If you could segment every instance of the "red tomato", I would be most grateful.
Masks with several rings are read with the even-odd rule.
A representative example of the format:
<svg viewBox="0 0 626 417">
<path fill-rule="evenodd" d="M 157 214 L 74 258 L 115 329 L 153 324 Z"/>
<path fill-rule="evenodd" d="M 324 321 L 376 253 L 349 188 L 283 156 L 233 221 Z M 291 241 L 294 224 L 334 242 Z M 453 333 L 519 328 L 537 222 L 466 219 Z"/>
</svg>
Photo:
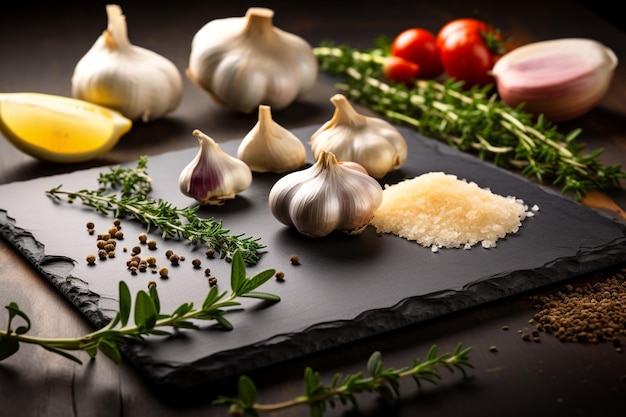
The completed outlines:
<svg viewBox="0 0 626 417">
<path fill-rule="evenodd" d="M 437 48 L 434 34 L 425 29 L 419 28 L 411 28 L 400 33 L 393 41 L 391 47 L 391 55 L 403 58 L 420 66 L 420 77 L 425 78 L 434 78 L 443 72 L 443 68 L 438 48 Z"/>
<path fill-rule="evenodd" d="M 494 29 L 483 22 L 473 19 L 465 18 L 451 21 L 442 28 L 437 36 L 436 43 L 440 49 L 441 59 L 444 69 L 449 76 L 459 81 L 463 81 L 467 87 L 477 85 L 484 86 L 495 81 L 489 72 L 497 60 L 503 54 L 500 36 Z M 490 37 L 492 41 L 488 43 L 485 37 Z"/>
<path fill-rule="evenodd" d="M 400 57 L 394 56 L 390 56 L 385 61 L 383 68 L 384 74 L 386 78 L 397 83 L 407 83 L 415 79 L 420 71 L 420 67 L 419 65 Z"/>
</svg>

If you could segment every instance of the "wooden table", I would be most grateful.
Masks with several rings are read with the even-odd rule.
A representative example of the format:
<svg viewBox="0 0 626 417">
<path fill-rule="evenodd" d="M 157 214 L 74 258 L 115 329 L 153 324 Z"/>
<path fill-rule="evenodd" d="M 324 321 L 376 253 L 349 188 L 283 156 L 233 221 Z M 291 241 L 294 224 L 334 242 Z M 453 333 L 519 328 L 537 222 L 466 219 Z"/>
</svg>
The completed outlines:
<svg viewBox="0 0 626 417">
<path fill-rule="evenodd" d="M 531 332 L 534 309 L 527 293 L 317 354 L 249 374 L 259 386 L 260 401 L 272 404 L 301 394 L 303 368 L 311 365 L 328 382 L 335 373 L 363 372 L 370 353 L 381 350 L 386 367 L 409 366 L 415 357 L 423 358 L 434 343 L 443 352 L 452 350 L 459 342 L 472 347 L 471 360 L 475 367 L 466 379 L 444 372 L 441 384 L 417 389 L 409 380 L 402 383 L 400 404 L 393 408 L 380 402 L 374 394 L 359 395 L 359 413 L 340 405 L 325 415 L 480 416 L 593 416 L 623 413 L 626 390 L 626 357 L 610 344 L 563 343 L 545 334 L 539 344 L 522 340 L 517 331 Z M 276 11 L 275 25 L 300 35 L 314 45 L 326 39 L 367 48 L 381 33 L 391 37 L 408 27 L 421 26 L 435 31 L 452 18 L 476 16 L 489 19 L 518 43 L 564 37 L 589 37 L 608 45 L 621 58 L 626 57 L 626 33 L 575 1 L 473 2 L 445 0 L 441 2 L 337 2 L 333 5 L 264 2 Z M 24 346 L 16 355 L 0 363 L 0 412 L 7 416 L 200 416 L 227 415 L 226 408 L 211 406 L 209 395 L 193 404 L 173 404 L 162 401 L 126 362 L 117 366 L 101 355 L 81 366 L 36 347 Z M 0 92 L 34 91 L 69 96 L 72 68 L 106 26 L 105 3 L 53 2 L 33 7 L 11 3 L 0 10 Z M 143 154 L 150 155 L 195 146 L 194 127 L 210 133 L 218 141 L 242 138 L 257 116 L 232 114 L 214 105 L 208 97 L 185 80 L 184 98 L 179 109 L 168 118 L 147 124 L 138 123 L 116 148 L 98 160 L 78 165 L 45 164 L 22 153 L 0 137 L 0 184 L 85 168 L 131 161 Z M 215 18 L 243 15 L 250 4 L 234 1 L 214 4 L 208 2 L 150 5 L 124 5 L 131 42 L 168 56 L 182 72 L 186 66 L 192 35 L 206 22 Z M 17 302 L 33 319 L 33 335 L 77 337 L 93 330 L 87 321 L 4 240 L 0 240 L 0 303 Z M 566 131 L 580 126 L 584 131 L 579 140 L 587 143 L 588 149 L 605 148 L 601 159 L 605 164 L 626 163 L 626 68 L 619 65 L 609 92 L 597 108 L 578 120 L 560 126 Z M 322 123 L 331 116 L 333 109 L 327 100 L 335 91 L 329 79 L 321 75 L 317 87 L 300 102 L 274 117 L 285 127 L 293 128 Z M 307 409 L 300 407 L 268 415 L 298 416 L 309 414 Z M 626 192 L 609 193 L 626 210 Z M 582 276 L 571 283 L 588 282 L 592 276 Z M 232 386 L 224 386 L 224 394 L 230 394 Z"/>
</svg>

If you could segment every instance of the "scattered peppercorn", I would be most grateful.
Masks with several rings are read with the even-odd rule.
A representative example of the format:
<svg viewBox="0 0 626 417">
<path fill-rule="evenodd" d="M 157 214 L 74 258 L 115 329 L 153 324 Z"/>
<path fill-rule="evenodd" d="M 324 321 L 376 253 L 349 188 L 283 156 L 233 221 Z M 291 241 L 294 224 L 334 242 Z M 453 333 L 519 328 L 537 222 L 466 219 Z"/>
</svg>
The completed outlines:
<svg viewBox="0 0 626 417">
<path fill-rule="evenodd" d="M 139 246 L 134 246 L 131 251 L 131 254 L 134 255 L 139 255 L 137 254 L 141 253 L 141 247 Z"/>
<path fill-rule="evenodd" d="M 493 352 L 497 352 L 497 347 L 495 345 L 491 345 L 489 348 L 490 351 Z"/>
<path fill-rule="evenodd" d="M 509 330 L 509 326 L 505 325 L 503 325 L 502 328 L 503 331 L 507 331 Z"/>
<path fill-rule="evenodd" d="M 207 248 L 209 249 L 206 249 L 205 254 L 207 258 L 213 258 L 215 254 L 215 253 L 214 249 L 210 248 Z"/>
<path fill-rule="evenodd" d="M 208 276 L 206 277 L 210 276 L 211 272 L 210 268 L 206 268 L 204 271 L 205 276 Z"/>
<path fill-rule="evenodd" d="M 300 259 L 298 255 L 291 255 L 290 260 L 291 264 L 295 265 L 299 265 L 300 263 Z"/>
<path fill-rule="evenodd" d="M 165 256 L 168 260 L 174 253 L 173 250 L 170 249 L 165 252 Z"/>
<path fill-rule="evenodd" d="M 215 286 L 217 283 L 217 278 L 215 277 L 210 277 L 208 280 L 209 285 L 211 286 Z"/>
<path fill-rule="evenodd" d="M 107 258 L 108 254 L 104 249 L 102 249 L 98 251 L 98 256 L 100 260 L 105 260 Z"/>
<path fill-rule="evenodd" d="M 118 230 L 121 229 L 121 222 L 119 218 L 115 218 L 113 221 L 114 226 L 118 228 Z"/>
<path fill-rule="evenodd" d="M 197 258 L 195 258 L 192 260 L 192 264 L 194 268 L 199 269 L 201 266 L 201 260 Z"/>
<path fill-rule="evenodd" d="M 277 271 L 275 275 L 277 281 L 282 282 L 284 282 L 285 278 L 285 276 L 284 272 L 280 271 Z"/>
<path fill-rule="evenodd" d="M 95 225 L 92 221 L 86 223 L 86 227 L 88 230 L 92 230 L 95 229 Z"/>
<path fill-rule="evenodd" d="M 108 234 L 111 236 L 116 236 L 114 235 L 118 232 L 118 228 L 114 226 L 113 226 L 108 229 Z"/>
<path fill-rule="evenodd" d="M 149 256 L 145 258 L 145 260 L 148 265 L 148 266 L 152 267 L 156 266 L 156 261 L 157 263 L 156 257 L 152 256 Z"/>
<path fill-rule="evenodd" d="M 160 271 L 158 271 L 161 278 L 168 278 L 168 274 L 169 274 L 168 268 L 164 267 L 163 267 L 158 270 Z"/>
<path fill-rule="evenodd" d="M 145 244 L 147 241 L 148 240 L 147 235 L 146 233 L 142 233 L 138 235 L 138 239 L 140 243 Z"/>
<path fill-rule="evenodd" d="M 180 258 L 177 254 L 173 254 L 168 258 L 171 264 L 172 265 L 176 266 L 180 264 L 179 263 Z"/>
<path fill-rule="evenodd" d="M 151 240 L 147 241 L 148 248 L 151 250 L 155 250 L 157 247 L 157 242 L 154 240 Z"/>
<path fill-rule="evenodd" d="M 92 254 L 88 254 L 90 255 L 87 255 L 86 260 L 89 265 L 95 265 L 96 260 L 96 256 Z"/>
<path fill-rule="evenodd" d="M 124 236 L 124 233 L 122 231 L 118 230 L 115 234 L 115 238 L 119 240 L 123 240 Z"/>
</svg>

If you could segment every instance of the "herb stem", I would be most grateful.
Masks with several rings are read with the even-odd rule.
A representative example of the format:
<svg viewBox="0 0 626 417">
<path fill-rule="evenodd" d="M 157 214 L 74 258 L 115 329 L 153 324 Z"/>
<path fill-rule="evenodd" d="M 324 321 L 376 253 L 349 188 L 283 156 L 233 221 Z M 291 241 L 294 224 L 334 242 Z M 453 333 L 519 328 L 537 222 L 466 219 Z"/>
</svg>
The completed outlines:
<svg viewBox="0 0 626 417">
<path fill-rule="evenodd" d="M 220 253 L 220 257 L 230 261 L 237 250 L 241 250 L 245 263 L 252 266 L 257 263 L 261 256 L 261 251 L 265 246 L 259 242 L 258 238 L 246 237 L 230 234 L 229 230 L 223 228 L 222 223 L 210 218 L 201 218 L 196 215 L 199 206 L 181 209 L 163 201 L 150 199 L 144 196 L 117 197 L 116 195 L 103 195 L 101 191 L 88 190 L 72 191 L 63 190 L 60 185 L 47 191 L 46 194 L 58 202 L 60 195 L 64 195 L 73 200 L 78 198 L 86 205 L 92 207 L 102 214 L 113 212 L 116 217 L 125 216 L 130 216 L 138 220 L 150 230 L 160 229 L 163 238 L 183 238 L 194 244 L 203 243 Z"/>
<path fill-rule="evenodd" d="M 313 49 L 322 70 L 344 78 L 335 87 L 351 98 L 371 108 L 391 121 L 411 126 L 426 136 L 441 140 L 463 151 L 470 151 L 500 167 L 517 170 L 524 176 L 561 187 L 563 193 L 571 191 L 579 202 L 589 190 L 621 189 L 620 179 L 626 178 L 626 173 L 620 165 L 604 166 L 597 158 L 603 151 L 598 150 L 586 155 L 582 153 L 586 145 L 574 142 L 581 132 L 579 128 L 566 135 L 560 133 L 557 126 L 550 123 L 541 114 L 537 117 L 523 111 L 523 107 L 511 108 L 500 101 L 495 93 L 490 92 L 494 85 L 464 89 L 461 84 L 450 79 L 443 82 L 432 80 L 419 80 L 410 85 L 385 82 L 382 67 L 388 53 L 386 45 L 369 50 L 361 50 L 325 43 Z"/>
</svg>

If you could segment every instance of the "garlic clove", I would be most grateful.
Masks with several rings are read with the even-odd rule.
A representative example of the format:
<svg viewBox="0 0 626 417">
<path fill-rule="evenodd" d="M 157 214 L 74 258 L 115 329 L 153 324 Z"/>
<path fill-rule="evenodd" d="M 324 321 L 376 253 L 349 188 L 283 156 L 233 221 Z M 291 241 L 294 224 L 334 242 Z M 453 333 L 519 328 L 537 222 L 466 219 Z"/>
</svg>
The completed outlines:
<svg viewBox="0 0 626 417">
<path fill-rule="evenodd" d="M 225 153 L 213 139 L 197 129 L 192 132 L 199 142 L 200 148 L 195 158 L 182 170 L 179 179 L 179 185 L 181 192 L 185 195 L 193 198 L 204 205 L 222 205 L 226 200 L 235 198 L 237 194 L 249 188 L 252 182 L 252 172 L 246 163 Z"/>
<path fill-rule="evenodd" d="M 614 52 L 597 41 L 580 38 L 566 38 L 532 43 L 517 48 L 506 54 L 494 65 L 493 73 L 501 100 L 511 107 L 516 107 L 522 104 L 525 111 L 537 115 L 542 114 L 551 121 L 558 122 L 568 121 L 583 115 L 593 108 L 606 94 L 618 61 Z"/>
<path fill-rule="evenodd" d="M 388 122 L 380 118 L 364 116 L 356 111 L 345 96 L 336 93 L 330 100 L 335 106 L 335 111 L 332 118 L 318 129 L 311 137 L 309 142 L 315 159 L 319 157 L 322 151 L 332 152 L 338 160 L 355 162 L 363 166 L 372 177 L 381 178 L 391 171 L 399 168 L 406 162 L 408 151 L 407 143 L 399 131 Z"/>
<path fill-rule="evenodd" d="M 86 54 L 78 62 L 73 73 L 71 83 L 73 97 L 114 109 L 133 120 L 140 119 L 145 122 L 159 118 L 175 110 L 181 101 L 183 88 L 182 77 L 176 66 L 168 59 L 152 51 L 131 44 L 128 38 L 126 19 L 118 5 L 111 4 L 106 6 L 108 26 Z"/>
<path fill-rule="evenodd" d="M 256 124 L 244 138 L 238 148 L 237 157 L 249 165 L 252 171 L 282 173 L 303 167 L 306 162 L 306 150 L 304 145 L 293 133 L 276 123 L 272 118 L 270 106 L 260 104 L 258 120 Z"/>
<path fill-rule="evenodd" d="M 280 30 L 273 25 L 274 10 L 260 7 L 250 7 L 244 17 L 235 17 L 212 20 L 203 26 L 193 37 L 188 67 L 186 73 L 188 78 L 201 88 L 206 91 L 219 103 L 225 107 L 244 113 L 251 113 L 261 104 L 266 104 L 277 110 L 285 108 L 312 88 L 316 82 L 318 70 L 317 60 L 309 43 L 297 35 Z"/>
<path fill-rule="evenodd" d="M 350 234 L 360 234 L 367 226 L 375 211 L 382 202 L 383 192 L 379 183 L 355 164 L 341 164 L 332 153 L 323 151 L 315 163 L 309 168 L 288 174 L 277 181 L 270 191 L 268 201 L 272 213 L 279 222 L 295 228 L 300 233 L 310 237 L 323 237 L 336 230 Z"/>
</svg>

